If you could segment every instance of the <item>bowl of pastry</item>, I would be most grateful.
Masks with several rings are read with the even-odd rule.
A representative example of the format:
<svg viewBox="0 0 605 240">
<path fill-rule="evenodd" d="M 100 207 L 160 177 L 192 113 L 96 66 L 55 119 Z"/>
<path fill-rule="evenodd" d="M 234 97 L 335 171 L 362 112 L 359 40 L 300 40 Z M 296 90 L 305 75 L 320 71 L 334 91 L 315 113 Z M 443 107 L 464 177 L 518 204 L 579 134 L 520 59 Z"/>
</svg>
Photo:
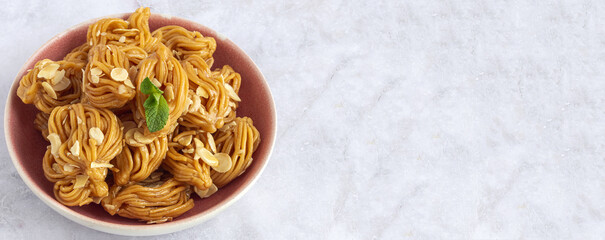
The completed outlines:
<svg viewBox="0 0 605 240">
<path fill-rule="evenodd" d="M 14 165 L 26 185 L 46 204 L 68 219 L 97 230 L 122 235 L 157 235 L 181 230 L 197 225 L 214 216 L 239 199 L 259 178 L 270 157 L 274 143 L 276 127 L 275 105 L 269 88 L 260 70 L 245 52 L 224 36 L 200 24 L 179 18 L 150 13 L 149 8 L 139 8 L 135 12 L 93 19 L 75 26 L 54 37 L 33 54 L 18 73 L 6 101 L 5 116 L 5 140 Z"/>
</svg>

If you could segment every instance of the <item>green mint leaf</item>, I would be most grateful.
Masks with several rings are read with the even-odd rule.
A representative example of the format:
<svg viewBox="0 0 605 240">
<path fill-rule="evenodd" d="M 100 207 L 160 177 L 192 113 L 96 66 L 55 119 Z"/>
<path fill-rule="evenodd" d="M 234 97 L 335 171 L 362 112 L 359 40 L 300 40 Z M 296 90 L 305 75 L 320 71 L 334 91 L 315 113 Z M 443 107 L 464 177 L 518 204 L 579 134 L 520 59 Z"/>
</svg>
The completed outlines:
<svg viewBox="0 0 605 240">
<path fill-rule="evenodd" d="M 158 106 L 159 102 L 158 95 L 160 96 L 162 95 L 156 94 L 151 94 L 153 95 L 149 95 L 149 96 L 145 101 L 143 104 L 144 108 L 146 109 L 151 108 L 155 108 Z"/>
<path fill-rule="evenodd" d="M 151 95 L 155 93 L 163 94 L 163 91 L 162 91 L 151 82 L 147 76 L 142 82 L 140 86 L 141 92 L 145 94 Z"/>
<path fill-rule="evenodd" d="M 145 111 L 146 119 L 148 128 L 150 132 L 155 132 L 163 129 L 166 124 L 168 120 L 169 114 L 169 107 L 167 102 L 163 96 L 158 94 L 160 96 L 158 101 L 156 105 L 148 108 L 146 106 Z M 150 97 L 146 101 L 150 99 L 154 99 Z"/>
<path fill-rule="evenodd" d="M 159 90 L 156 86 L 152 84 L 149 78 L 145 78 L 141 85 L 141 92 L 149 95 L 143 104 L 145 111 L 145 115 L 148 128 L 150 132 L 155 132 L 163 129 L 166 124 L 168 120 L 169 114 L 169 108 L 168 104 L 166 100 L 162 95 L 163 91 Z"/>
</svg>

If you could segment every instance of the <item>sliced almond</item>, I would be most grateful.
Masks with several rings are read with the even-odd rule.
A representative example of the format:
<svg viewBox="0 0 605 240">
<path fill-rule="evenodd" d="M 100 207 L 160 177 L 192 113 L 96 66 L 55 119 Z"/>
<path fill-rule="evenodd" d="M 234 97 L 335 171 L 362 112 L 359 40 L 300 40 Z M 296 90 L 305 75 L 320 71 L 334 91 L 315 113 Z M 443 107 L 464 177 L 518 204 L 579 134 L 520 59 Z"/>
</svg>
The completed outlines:
<svg viewBox="0 0 605 240">
<path fill-rule="evenodd" d="M 178 143 L 184 146 L 187 146 L 191 144 L 192 139 L 192 135 L 186 135 L 188 136 L 181 137 L 178 141 Z"/>
<path fill-rule="evenodd" d="M 110 210 L 108 211 L 114 210 L 118 207 L 114 206 L 116 205 L 106 204 L 104 205 L 103 205 L 105 209 Z"/>
<path fill-rule="evenodd" d="M 126 37 L 125 36 L 121 36 L 118 41 L 122 43 L 124 43 L 126 39 Z"/>
<path fill-rule="evenodd" d="M 219 130 L 224 132 L 227 131 L 228 131 L 234 128 L 237 124 L 236 125 L 235 121 L 230 121 L 232 122 L 229 122 L 223 125 Z"/>
<path fill-rule="evenodd" d="M 125 85 L 119 85 L 118 88 L 118 93 L 123 95 L 124 94 L 128 93 L 127 92 L 127 90 Z"/>
<path fill-rule="evenodd" d="M 48 63 L 52 63 L 53 61 L 49 59 L 44 59 L 40 61 L 39 62 L 37 65 L 39 64 L 40 66 L 40 68 L 44 68 Z"/>
<path fill-rule="evenodd" d="M 96 37 L 100 36 L 101 33 L 99 29 L 96 33 Z"/>
<path fill-rule="evenodd" d="M 94 203 L 96 204 L 100 204 L 102 200 L 104 197 L 94 197 L 92 198 Z"/>
<path fill-rule="evenodd" d="M 48 82 L 42 82 L 42 86 L 47 94 L 52 98 L 55 99 L 57 99 L 57 95 L 53 88 L 52 87 Z"/>
<path fill-rule="evenodd" d="M 57 173 L 61 173 L 62 171 L 61 172 L 61 167 L 58 165 L 60 164 L 54 163 L 51 165 L 51 168 Z"/>
<path fill-rule="evenodd" d="M 112 168 L 113 166 L 113 165 L 109 163 L 105 163 L 91 162 L 91 166 L 89 167 L 94 168 Z"/>
<path fill-rule="evenodd" d="M 55 63 L 48 63 L 38 72 L 37 77 L 40 78 L 44 78 L 50 80 L 55 76 L 57 71 L 60 66 L 59 64 Z"/>
<path fill-rule="evenodd" d="M 209 188 L 202 190 L 198 189 L 200 188 L 194 187 L 194 192 L 201 198 L 205 198 L 206 194 L 207 195 Z"/>
<path fill-rule="evenodd" d="M 51 144 L 51 154 L 56 157 L 58 156 L 59 149 L 62 143 L 60 138 L 58 134 L 56 133 L 50 133 L 47 137 Z"/>
<path fill-rule="evenodd" d="M 72 172 L 76 169 L 74 168 L 80 168 L 76 165 L 72 165 L 74 164 L 65 163 L 67 164 L 63 165 L 63 170 L 66 172 Z"/>
<path fill-rule="evenodd" d="M 196 148 L 195 149 L 194 160 L 199 160 L 201 157 L 201 151 L 198 149 L 203 148 L 204 148 L 204 144 L 199 139 L 195 138 L 192 140 L 194 140 Z"/>
<path fill-rule="evenodd" d="M 240 98 L 232 87 L 232 86 L 226 83 L 224 85 L 227 92 L 230 97 L 234 100 L 238 102 L 242 101 L 241 100 Z"/>
<path fill-rule="evenodd" d="M 54 77 L 52 78 L 51 83 L 53 86 L 56 85 L 64 79 L 65 74 L 65 70 L 59 70 L 61 71 L 57 71 Z"/>
<path fill-rule="evenodd" d="M 133 136 L 136 141 L 143 144 L 147 144 L 151 143 L 154 139 L 155 138 L 149 135 L 145 135 L 140 132 L 141 131 L 136 131 Z"/>
<path fill-rule="evenodd" d="M 99 76 L 95 75 L 91 75 L 91 82 L 96 84 L 99 83 Z"/>
<path fill-rule="evenodd" d="M 194 149 L 192 148 L 185 148 L 187 149 L 182 149 L 182 152 L 185 153 L 194 153 Z"/>
<path fill-rule="evenodd" d="M 187 98 L 186 101 L 185 106 L 183 111 L 183 115 L 188 112 L 189 112 L 190 107 L 193 102 L 190 98 Z M 182 121 L 181 118 L 178 120 Z"/>
<path fill-rule="evenodd" d="M 57 84 L 52 86 L 53 90 L 58 91 L 62 91 L 66 89 L 71 85 L 71 81 L 69 79 L 65 78 L 64 78 Z"/>
<path fill-rule="evenodd" d="M 128 72 L 126 69 L 122 68 L 113 68 L 110 74 L 111 78 L 117 81 L 123 81 L 127 79 L 128 79 Z"/>
<path fill-rule="evenodd" d="M 127 121 L 123 122 L 124 131 L 123 129 L 124 132 L 130 131 L 129 130 L 137 127 L 136 123 L 133 121 Z"/>
<path fill-rule="evenodd" d="M 131 66 L 129 70 L 129 75 L 131 79 L 135 79 L 136 75 L 138 71 L 136 67 L 137 66 Z"/>
<path fill-rule="evenodd" d="M 209 197 L 218 191 L 218 187 L 214 184 L 212 184 L 209 188 L 206 194 L 203 198 L 207 198 Z"/>
<path fill-rule="evenodd" d="M 84 187 L 86 184 L 88 180 L 89 176 L 85 175 L 77 175 L 75 181 L 73 189 L 78 189 Z"/>
<path fill-rule="evenodd" d="M 160 88 L 162 86 L 160 82 L 155 78 L 152 77 L 151 80 L 152 84 L 157 87 Z"/>
<path fill-rule="evenodd" d="M 189 112 L 197 112 L 201 107 L 201 101 L 200 97 L 196 95 L 192 95 L 192 102 L 194 102 L 190 105 Z"/>
<path fill-rule="evenodd" d="M 164 90 L 164 94 L 163 94 L 166 100 L 167 101 L 169 102 L 173 100 L 174 98 L 174 92 L 172 84 L 167 84 L 167 85 Z"/>
<path fill-rule="evenodd" d="M 83 121 L 82 120 L 78 115 L 77 117 L 77 124 L 82 124 Z"/>
<path fill-rule="evenodd" d="M 102 32 L 100 35 L 102 36 L 106 36 L 108 34 L 106 32 Z"/>
<path fill-rule="evenodd" d="M 210 132 L 206 132 L 206 134 L 207 140 L 211 150 L 212 150 L 213 153 L 216 153 L 217 151 L 215 142 L 213 137 L 211 133 Z"/>
<path fill-rule="evenodd" d="M 89 129 L 89 137 L 95 140 L 97 145 L 101 145 L 104 139 L 104 135 L 100 128 L 96 127 L 93 127 Z"/>
<path fill-rule="evenodd" d="M 77 157 L 78 155 L 79 157 L 80 149 L 80 145 L 78 140 L 76 140 L 70 149 L 71 154 Z"/>
<path fill-rule="evenodd" d="M 228 154 L 224 153 L 217 153 L 213 155 L 219 161 L 218 166 L 212 168 L 217 172 L 222 173 L 228 172 L 232 167 L 232 162 L 231 158 Z"/>
<path fill-rule="evenodd" d="M 200 86 L 198 86 L 198 88 L 196 90 L 196 95 L 204 98 L 208 98 L 209 97 L 208 93 L 205 89 Z"/>
<path fill-rule="evenodd" d="M 124 82 L 124 84 L 132 89 L 136 88 L 135 87 L 130 79 L 126 79 Z"/>
<path fill-rule="evenodd" d="M 199 155 L 202 160 L 207 164 L 213 168 L 218 166 L 219 162 L 217 158 L 208 150 L 202 146 L 203 147 L 200 147 L 196 146 L 196 155 Z"/>
<path fill-rule="evenodd" d="M 138 146 L 139 144 L 134 138 L 134 133 L 137 132 L 138 132 L 136 126 L 135 127 L 125 131 L 124 138 L 127 144 L 131 145 L 132 146 Z"/>
<path fill-rule="evenodd" d="M 90 69 L 90 74 L 95 76 L 99 76 L 104 72 L 99 68 L 95 67 L 95 68 Z"/>
</svg>

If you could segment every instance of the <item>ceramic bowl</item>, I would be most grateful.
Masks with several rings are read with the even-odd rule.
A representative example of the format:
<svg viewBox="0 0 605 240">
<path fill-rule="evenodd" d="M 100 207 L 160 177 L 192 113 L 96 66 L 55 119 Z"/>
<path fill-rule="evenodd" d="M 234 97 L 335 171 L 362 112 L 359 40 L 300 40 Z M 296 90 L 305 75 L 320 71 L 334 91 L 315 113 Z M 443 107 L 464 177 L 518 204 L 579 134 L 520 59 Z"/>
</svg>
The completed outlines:
<svg viewBox="0 0 605 240">
<path fill-rule="evenodd" d="M 224 36 L 200 24 L 184 19 L 156 14 L 152 14 L 149 21 L 151 31 L 166 25 L 179 25 L 191 31 L 198 31 L 204 35 L 214 37 L 217 42 L 214 67 L 229 64 L 242 76 L 242 83 L 239 95 L 242 101 L 237 111 L 237 116 L 247 116 L 253 119 L 254 124 L 260 133 L 261 142 L 253 157 L 254 161 L 244 173 L 212 196 L 203 200 L 195 196 L 195 204 L 194 208 L 170 222 L 149 225 L 142 222 L 108 214 L 100 205 L 92 204 L 81 207 L 67 207 L 55 200 L 53 193 L 53 184 L 44 177 L 42 166 L 42 158 L 48 144 L 34 127 L 33 123 L 37 109 L 32 105 L 26 105 L 15 95 L 20 80 L 27 70 L 32 68 L 37 61 L 46 58 L 59 61 L 72 49 L 84 43 L 88 26 L 101 18 L 90 20 L 75 26 L 52 38 L 30 57 L 16 76 L 6 102 L 5 115 L 5 139 L 14 165 L 24 182 L 42 201 L 62 215 L 84 226 L 105 232 L 122 235 L 139 236 L 165 234 L 185 229 L 199 224 L 216 215 L 239 199 L 259 178 L 270 157 L 274 143 L 276 128 L 276 116 L 274 103 L 269 87 L 261 72 L 252 60 L 245 52 Z M 127 19 L 130 13 L 108 16 Z"/>
</svg>

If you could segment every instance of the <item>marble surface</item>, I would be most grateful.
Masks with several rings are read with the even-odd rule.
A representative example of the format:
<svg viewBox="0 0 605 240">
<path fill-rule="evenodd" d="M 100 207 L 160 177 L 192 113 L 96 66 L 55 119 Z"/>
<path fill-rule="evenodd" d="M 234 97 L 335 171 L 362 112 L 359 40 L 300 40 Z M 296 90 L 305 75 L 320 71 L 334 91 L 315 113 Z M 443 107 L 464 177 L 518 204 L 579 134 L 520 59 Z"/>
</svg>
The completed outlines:
<svg viewBox="0 0 605 240">
<path fill-rule="evenodd" d="M 605 71 L 605 4 L 601 1 L 461 1 L 292 1 L 106 1 L 26 1 L 0 1 L 1 99 L 5 99 L 10 85 L 21 64 L 43 43 L 64 29 L 90 18 L 135 10 L 139 5 L 149 6 L 155 12 L 179 16 L 204 24 L 226 35 L 250 54 L 264 73 L 274 94 L 278 115 L 278 136 L 273 156 L 262 177 L 243 198 L 218 216 L 192 229 L 147 239 L 455 239 L 599 239 L 605 236 Z M 91 230 L 70 221 L 51 210 L 32 194 L 17 174 L 2 143 L 0 154 L 0 239 L 128 239 Z"/>
</svg>

